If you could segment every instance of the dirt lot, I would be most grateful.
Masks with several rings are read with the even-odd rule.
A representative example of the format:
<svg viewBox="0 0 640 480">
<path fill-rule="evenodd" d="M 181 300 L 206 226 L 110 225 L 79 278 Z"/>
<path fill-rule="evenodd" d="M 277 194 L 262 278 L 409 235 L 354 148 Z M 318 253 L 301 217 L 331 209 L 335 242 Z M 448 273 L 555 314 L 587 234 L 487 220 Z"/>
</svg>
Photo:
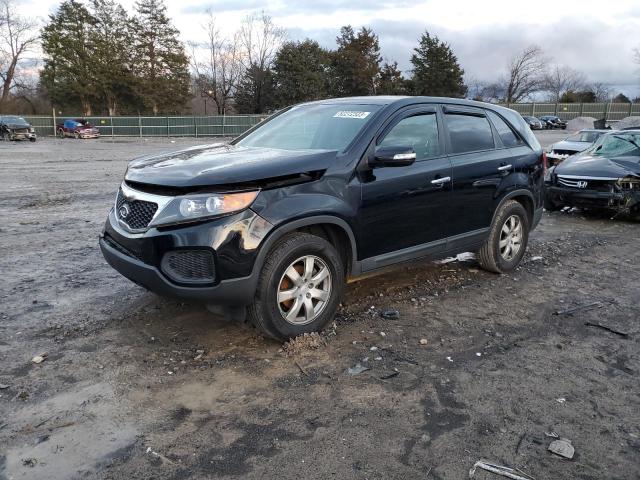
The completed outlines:
<svg viewBox="0 0 640 480">
<path fill-rule="evenodd" d="M 0 272 L 0 479 L 151 479 L 248 478 L 463 479 L 479 458 L 521 469 L 537 479 L 640 479 L 640 224 L 584 215 L 579 212 L 546 215 L 533 235 L 523 266 L 512 275 L 497 276 L 480 270 L 474 261 L 415 265 L 350 285 L 334 326 L 321 337 L 301 339 L 285 346 L 260 338 L 251 329 L 216 318 L 200 306 L 164 300 L 130 283 L 106 265 L 97 246 L 97 237 L 129 159 L 138 154 L 198 143 L 192 139 L 175 140 L 80 141 L 47 139 L 36 143 L 0 144 Z M 553 433 L 571 440 L 576 452 L 573 461 L 563 460 L 547 451 Z M 399 310 L 399 319 L 387 320 L 379 314 L 386 309 Z M 629 335 L 623 336 L 584 323 L 599 323 Z M 353 376 L 347 370 L 358 363 L 370 369 Z M 544 144 L 564 135 L 558 132 L 540 135 Z M 556 312 L 597 303 L 572 314 Z M 47 352 L 45 361 L 33 365 L 32 357 Z M 480 471 L 474 479 L 501 478 Z"/>
</svg>

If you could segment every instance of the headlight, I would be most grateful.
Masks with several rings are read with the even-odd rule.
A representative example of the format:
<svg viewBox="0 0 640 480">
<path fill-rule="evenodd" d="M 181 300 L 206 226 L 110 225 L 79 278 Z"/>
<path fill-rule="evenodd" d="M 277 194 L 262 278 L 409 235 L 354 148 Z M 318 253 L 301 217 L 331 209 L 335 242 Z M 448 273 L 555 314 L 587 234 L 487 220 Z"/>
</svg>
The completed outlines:
<svg viewBox="0 0 640 480">
<path fill-rule="evenodd" d="M 257 191 L 247 192 L 228 194 L 215 194 L 189 197 L 180 200 L 179 210 L 181 215 L 186 218 L 196 218 L 206 216 L 214 216 L 232 213 L 247 208 L 255 199 L 257 195 Z"/>
<path fill-rule="evenodd" d="M 29 132 L 31 133 L 35 133 L 35 130 L 32 126 L 30 129 L 29 127 Z"/>
<path fill-rule="evenodd" d="M 150 226 L 155 226 L 166 225 L 213 217 L 230 214 L 243 210 L 249 207 L 258 195 L 259 191 L 250 191 L 248 192 L 189 195 L 173 199 L 168 205 L 159 212 L 157 217 L 151 222 Z"/>
</svg>

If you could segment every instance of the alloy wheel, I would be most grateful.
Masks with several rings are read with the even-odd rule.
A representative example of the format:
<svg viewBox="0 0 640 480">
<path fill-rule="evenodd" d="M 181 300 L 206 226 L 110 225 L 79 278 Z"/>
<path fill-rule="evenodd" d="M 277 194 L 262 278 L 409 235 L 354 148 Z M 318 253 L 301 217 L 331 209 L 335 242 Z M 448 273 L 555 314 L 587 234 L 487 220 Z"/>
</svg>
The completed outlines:
<svg viewBox="0 0 640 480">
<path fill-rule="evenodd" d="M 287 322 L 294 325 L 303 325 L 313 322 L 322 312 L 330 299 L 332 284 L 332 275 L 326 263 L 317 256 L 307 255 L 297 259 L 289 265 L 282 276 L 278 285 L 277 299 L 278 307 L 283 319 Z"/>
<path fill-rule="evenodd" d="M 502 258 L 507 261 L 510 261 L 517 256 L 522 246 L 522 235 L 523 231 L 522 226 L 522 221 L 518 215 L 511 215 L 504 223 L 500 233 L 499 247 Z"/>
</svg>

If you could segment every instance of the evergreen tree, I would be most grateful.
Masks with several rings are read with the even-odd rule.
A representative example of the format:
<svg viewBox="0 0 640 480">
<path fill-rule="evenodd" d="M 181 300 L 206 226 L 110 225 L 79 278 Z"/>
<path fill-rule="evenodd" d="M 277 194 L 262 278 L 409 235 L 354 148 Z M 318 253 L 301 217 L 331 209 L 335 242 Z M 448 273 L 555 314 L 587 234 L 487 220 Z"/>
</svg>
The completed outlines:
<svg viewBox="0 0 640 480">
<path fill-rule="evenodd" d="M 277 105 L 281 107 L 302 102 L 326 98 L 329 94 L 329 69 L 330 53 L 313 40 L 307 39 L 301 42 L 288 42 L 282 45 L 275 58 L 273 68 L 276 93 L 275 93 Z"/>
<path fill-rule="evenodd" d="M 401 71 L 398 69 L 397 62 L 390 63 L 386 62 L 383 66 L 380 73 L 380 78 L 378 91 L 377 93 L 381 95 L 405 95 L 408 93 L 410 86 L 407 80 L 402 75 Z"/>
<path fill-rule="evenodd" d="M 244 114 L 254 114 L 265 113 L 271 110 L 275 107 L 275 103 L 273 73 L 269 70 L 263 70 L 256 66 L 253 66 L 248 69 L 237 87 L 234 99 L 234 103 L 237 113 Z"/>
<path fill-rule="evenodd" d="M 92 115 L 92 106 L 96 101 L 96 84 L 94 46 L 91 33 L 96 20 L 83 5 L 73 0 L 67 0 L 61 4 L 57 11 L 49 17 L 49 22 L 42 30 L 42 46 L 44 57 L 44 67 L 41 73 L 41 83 L 48 93 L 54 106 L 64 107 L 79 105 L 85 115 Z"/>
<path fill-rule="evenodd" d="M 426 31 L 421 37 L 418 47 L 414 49 L 414 53 L 411 58 L 411 62 L 414 68 L 412 81 L 414 94 L 419 95 L 457 97 L 464 97 L 468 91 L 463 80 L 464 71 L 459 65 L 456 57 L 448 44 L 439 40 L 437 36 L 432 36 Z"/>
<path fill-rule="evenodd" d="M 133 45 L 133 71 L 136 81 L 136 90 L 144 106 L 156 115 L 160 112 L 178 111 L 183 109 L 190 96 L 190 78 L 188 68 L 188 59 L 185 53 L 184 46 L 178 38 L 179 34 L 178 30 L 173 27 L 166 13 L 166 7 L 163 0 L 141 0 L 135 3 L 136 14 L 133 23 L 134 40 Z"/>
<path fill-rule="evenodd" d="M 130 105 L 137 103 L 133 91 L 133 76 L 131 71 L 132 39 L 131 21 L 123 7 L 113 0 L 93 0 L 93 13 L 95 21 L 92 31 L 94 44 L 94 58 L 96 65 L 95 75 L 98 91 L 109 115 L 116 115 L 120 106 L 124 104 Z"/>
<path fill-rule="evenodd" d="M 332 70 L 335 83 L 332 88 L 334 95 L 339 96 L 376 95 L 379 78 L 381 57 L 378 38 L 371 29 L 363 28 L 356 34 L 351 26 L 341 27 L 340 36 L 336 37 L 338 48 L 333 54 Z"/>
</svg>

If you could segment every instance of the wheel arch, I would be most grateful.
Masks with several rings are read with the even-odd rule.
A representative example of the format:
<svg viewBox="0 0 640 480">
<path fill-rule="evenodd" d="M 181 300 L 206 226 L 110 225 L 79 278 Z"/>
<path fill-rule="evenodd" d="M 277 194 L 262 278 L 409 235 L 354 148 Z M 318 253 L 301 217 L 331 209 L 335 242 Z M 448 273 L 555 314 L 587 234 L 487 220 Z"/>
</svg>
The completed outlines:
<svg viewBox="0 0 640 480">
<path fill-rule="evenodd" d="M 535 198 L 531 191 L 524 189 L 517 189 L 508 192 L 499 198 L 494 209 L 491 221 L 491 225 L 492 225 L 499 210 L 504 203 L 509 200 L 515 200 L 522 204 L 527 213 L 530 229 L 533 228 L 534 217 L 535 213 Z"/>
<path fill-rule="evenodd" d="M 254 267 L 254 272 L 259 272 L 262 268 L 267 255 L 280 240 L 287 234 L 298 231 L 314 234 L 323 238 L 331 243 L 336 249 L 343 259 L 345 274 L 354 275 L 358 273 L 357 249 L 355 237 L 350 226 L 344 219 L 331 215 L 317 215 L 291 221 L 276 227 L 266 238 L 260 248 Z"/>
</svg>

